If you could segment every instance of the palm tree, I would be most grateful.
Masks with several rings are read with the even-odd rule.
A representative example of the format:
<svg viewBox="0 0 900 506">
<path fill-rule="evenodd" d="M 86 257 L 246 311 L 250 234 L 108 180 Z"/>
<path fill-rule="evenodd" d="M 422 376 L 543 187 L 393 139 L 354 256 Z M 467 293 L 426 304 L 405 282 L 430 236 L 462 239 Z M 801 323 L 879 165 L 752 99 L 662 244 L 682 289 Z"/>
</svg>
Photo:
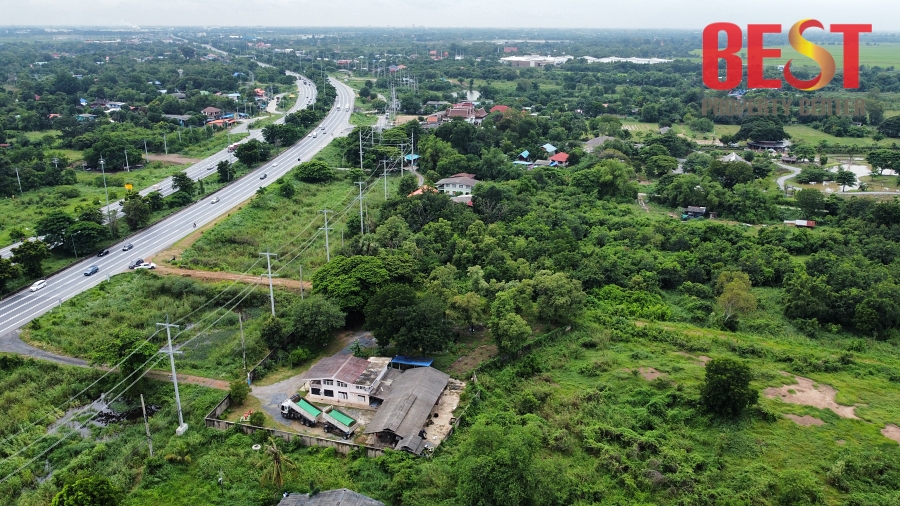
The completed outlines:
<svg viewBox="0 0 900 506">
<path fill-rule="evenodd" d="M 279 490 L 283 487 L 284 472 L 286 467 L 292 468 L 296 468 L 296 465 L 290 458 L 283 454 L 277 440 L 270 436 L 265 446 L 265 452 L 272 458 L 261 461 L 258 465 L 266 467 L 261 478 L 261 483 L 274 483 Z"/>
</svg>

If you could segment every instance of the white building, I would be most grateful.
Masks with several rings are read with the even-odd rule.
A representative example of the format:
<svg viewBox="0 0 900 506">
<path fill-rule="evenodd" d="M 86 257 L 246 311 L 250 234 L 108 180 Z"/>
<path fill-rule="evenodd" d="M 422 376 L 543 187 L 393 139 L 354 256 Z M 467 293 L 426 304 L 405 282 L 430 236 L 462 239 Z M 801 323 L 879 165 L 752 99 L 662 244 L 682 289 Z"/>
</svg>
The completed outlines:
<svg viewBox="0 0 900 506">
<path fill-rule="evenodd" d="M 370 407 L 370 394 L 375 392 L 386 371 L 391 358 L 381 357 L 372 357 L 368 360 L 359 358 L 352 355 L 336 355 L 329 357 L 323 358 L 302 375 L 300 379 L 307 382 L 309 393 L 306 399 L 313 402 L 330 403 L 336 400 L 348 404 L 353 404 L 363 407 Z"/>
<path fill-rule="evenodd" d="M 548 65 L 560 65 L 575 57 L 572 56 L 565 55 L 561 56 L 555 56 L 525 55 L 523 56 L 512 56 L 500 58 L 501 62 L 509 63 L 510 65 L 518 67 L 542 67 Z"/>
<path fill-rule="evenodd" d="M 461 173 L 440 180 L 435 183 L 435 187 L 439 192 L 451 195 L 470 195 L 474 186 L 480 182 L 474 178 L 474 174 Z"/>
<path fill-rule="evenodd" d="M 581 57 L 589 63 L 602 63 L 625 62 L 640 64 L 653 64 L 671 62 L 674 60 L 655 58 L 637 58 L 633 57 L 629 58 L 613 57 L 596 58 L 588 56 Z"/>
</svg>

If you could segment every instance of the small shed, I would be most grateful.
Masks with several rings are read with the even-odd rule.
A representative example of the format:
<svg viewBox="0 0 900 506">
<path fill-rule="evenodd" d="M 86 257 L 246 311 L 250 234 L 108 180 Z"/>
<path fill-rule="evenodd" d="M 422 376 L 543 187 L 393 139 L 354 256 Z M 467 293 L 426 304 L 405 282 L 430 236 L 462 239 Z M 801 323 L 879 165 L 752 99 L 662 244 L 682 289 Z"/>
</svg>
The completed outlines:
<svg viewBox="0 0 900 506">
<path fill-rule="evenodd" d="M 434 360 L 426 357 L 411 357 L 398 355 L 391 360 L 390 365 L 393 368 L 404 370 L 411 368 L 422 367 L 430 367 Z"/>
<path fill-rule="evenodd" d="M 707 209 L 706 207 L 688 206 L 685 211 L 685 214 L 690 218 L 697 218 L 705 216 Z"/>
</svg>

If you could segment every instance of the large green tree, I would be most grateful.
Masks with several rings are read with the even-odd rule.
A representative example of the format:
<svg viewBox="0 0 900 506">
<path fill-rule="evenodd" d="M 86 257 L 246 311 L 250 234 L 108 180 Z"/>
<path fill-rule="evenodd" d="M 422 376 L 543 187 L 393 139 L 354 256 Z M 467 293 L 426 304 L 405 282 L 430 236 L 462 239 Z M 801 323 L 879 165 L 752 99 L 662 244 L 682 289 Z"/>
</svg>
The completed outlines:
<svg viewBox="0 0 900 506">
<path fill-rule="evenodd" d="M 25 241 L 19 246 L 11 250 L 13 254 L 12 259 L 13 263 L 20 265 L 27 277 L 34 278 L 40 278 L 43 274 L 43 270 L 42 261 L 50 257 L 50 253 L 46 243 L 42 241 L 36 240 L 34 241 Z"/>
<path fill-rule="evenodd" d="M 89 476 L 89 477 L 79 479 L 73 483 L 66 484 L 58 494 L 52 499 L 52 506 L 115 506 L 119 504 L 121 499 L 121 493 L 104 477 Z"/>
<path fill-rule="evenodd" d="M 735 417 L 741 414 L 747 407 L 756 403 L 758 398 L 758 391 L 752 388 L 750 384 L 752 373 L 749 366 L 743 362 L 732 358 L 715 358 L 706 363 L 705 370 L 705 381 L 701 388 L 701 404 L 710 412 L 721 417 Z"/>
<path fill-rule="evenodd" d="M 313 289 L 315 293 L 320 293 L 337 303 L 341 310 L 349 313 L 354 312 L 358 315 L 362 313 L 364 307 L 371 296 L 390 279 L 390 275 L 383 265 L 382 261 L 374 257 L 357 255 L 349 257 L 339 255 L 333 258 L 313 275 Z"/>
<path fill-rule="evenodd" d="M 344 325 L 346 315 L 336 304 L 320 294 L 313 294 L 293 305 L 289 311 L 291 318 L 291 337 L 299 342 L 291 345 L 298 344 L 324 346 L 329 343 L 333 332 Z"/>
</svg>

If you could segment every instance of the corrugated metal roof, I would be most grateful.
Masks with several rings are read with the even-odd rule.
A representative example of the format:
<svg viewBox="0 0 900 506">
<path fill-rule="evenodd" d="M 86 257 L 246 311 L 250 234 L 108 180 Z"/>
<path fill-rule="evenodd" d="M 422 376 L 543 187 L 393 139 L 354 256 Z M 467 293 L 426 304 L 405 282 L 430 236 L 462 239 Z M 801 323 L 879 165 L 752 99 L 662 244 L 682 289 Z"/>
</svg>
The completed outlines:
<svg viewBox="0 0 900 506">
<path fill-rule="evenodd" d="M 432 365 L 433 359 L 425 357 L 415 357 L 399 356 L 399 355 L 394 357 L 390 362 L 393 363 L 423 367 L 427 367 Z"/>
<path fill-rule="evenodd" d="M 348 383 L 352 383 L 356 384 L 357 379 L 363 374 L 370 365 L 369 361 L 350 355 L 337 355 L 321 359 L 305 373 L 300 378 L 304 380 L 311 379 L 336 379 Z"/>
<path fill-rule="evenodd" d="M 390 392 L 366 428 L 365 433 L 391 432 L 406 440 L 418 435 L 430 415 L 433 408 L 449 380 L 449 375 L 430 367 L 420 367 L 408 370 L 392 381 Z"/>
<path fill-rule="evenodd" d="M 311 497 L 307 494 L 292 493 L 283 498 L 278 504 L 278 506 L 384 506 L 384 503 L 347 489 L 338 489 L 321 492 Z"/>
</svg>

